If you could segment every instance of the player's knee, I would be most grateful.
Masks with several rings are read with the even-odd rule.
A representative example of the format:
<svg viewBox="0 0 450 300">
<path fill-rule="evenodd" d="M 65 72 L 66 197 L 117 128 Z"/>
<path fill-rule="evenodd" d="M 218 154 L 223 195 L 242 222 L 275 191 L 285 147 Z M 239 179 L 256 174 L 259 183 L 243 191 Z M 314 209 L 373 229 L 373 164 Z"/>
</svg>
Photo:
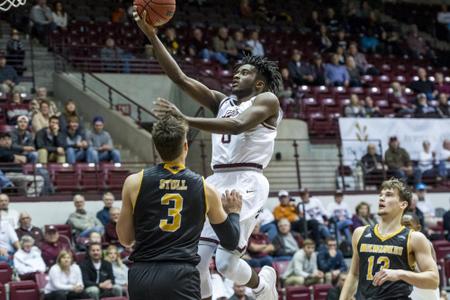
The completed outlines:
<svg viewBox="0 0 450 300">
<path fill-rule="evenodd" d="M 236 270 L 235 270 L 237 266 L 236 265 L 232 260 L 216 260 L 216 267 L 218 272 L 224 276 L 228 278 L 234 274 Z"/>
</svg>

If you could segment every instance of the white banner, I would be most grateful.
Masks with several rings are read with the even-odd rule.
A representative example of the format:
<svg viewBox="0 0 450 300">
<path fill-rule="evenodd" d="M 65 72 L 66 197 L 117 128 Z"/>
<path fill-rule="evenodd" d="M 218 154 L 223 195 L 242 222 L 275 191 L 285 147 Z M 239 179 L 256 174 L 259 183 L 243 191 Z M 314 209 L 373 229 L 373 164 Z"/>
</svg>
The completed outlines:
<svg viewBox="0 0 450 300">
<path fill-rule="evenodd" d="M 355 165 L 356 160 L 360 160 L 362 156 L 367 153 L 367 144 L 372 143 L 377 146 L 377 153 L 384 157 L 384 153 L 388 148 L 389 137 L 396 136 L 400 143 L 400 147 L 404 148 L 410 155 L 412 160 L 417 160 L 422 149 L 422 142 L 427 139 L 431 144 L 431 148 L 438 156 L 442 148 L 443 141 L 450 138 L 450 119 L 411 119 L 407 118 L 403 119 L 399 118 L 339 118 L 340 133 L 342 140 L 342 147 L 344 164 L 349 165 Z"/>
</svg>

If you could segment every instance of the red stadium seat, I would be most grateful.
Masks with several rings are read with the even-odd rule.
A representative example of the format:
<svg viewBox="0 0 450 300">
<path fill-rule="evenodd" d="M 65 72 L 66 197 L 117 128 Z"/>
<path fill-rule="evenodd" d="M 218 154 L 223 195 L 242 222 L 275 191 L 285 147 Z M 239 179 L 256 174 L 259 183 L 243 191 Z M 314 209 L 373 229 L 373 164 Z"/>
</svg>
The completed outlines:
<svg viewBox="0 0 450 300">
<path fill-rule="evenodd" d="M 23 281 L 19 282 L 10 282 L 9 286 L 10 288 L 10 300 L 39 300 L 40 298 L 40 293 L 37 284 L 33 281 Z"/>
<path fill-rule="evenodd" d="M 40 291 L 43 291 L 48 281 L 47 279 L 47 275 L 44 273 L 36 273 L 35 276 L 35 281 Z"/>
<path fill-rule="evenodd" d="M 101 169 L 99 165 L 83 163 L 78 163 L 75 167 L 76 172 L 79 179 L 80 187 L 83 190 L 101 190 L 104 186 L 104 173 L 102 169 Z"/>
<path fill-rule="evenodd" d="M 0 283 L 0 300 L 6 300 L 6 294 L 5 287 L 4 285 Z"/>
<path fill-rule="evenodd" d="M 313 290 L 314 300 L 326 300 L 328 292 L 329 289 L 332 288 L 332 285 L 328 284 L 317 284 L 313 286 Z"/>
<path fill-rule="evenodd" d="M 310 290 L 308 287 L 302 286 L 290 286 L 286 288 L 286 299 L 289 300 L 310 300 L 311 295 L 310 294 Z"/>
<path fill-rule="evenodd" d="M 103 164 L 101 165 L 104 171 L 104 172 L 106 179 L 106 184 L 108 189 L 111 190 L 121 190 L 124 182 L 126 178 L 130 173 L 130 171 L 122 168 L 120 164 L 116 166 L 114 164 L 106 163 L 108 164 Z"/>
<path fill-rule="evenodd" d="M 0 262 L 0 282 L 1 284 L 5 284 L 11 281 L 11 279 L 13 272 L 10 266 L 5 262 Z"/>
</svg>

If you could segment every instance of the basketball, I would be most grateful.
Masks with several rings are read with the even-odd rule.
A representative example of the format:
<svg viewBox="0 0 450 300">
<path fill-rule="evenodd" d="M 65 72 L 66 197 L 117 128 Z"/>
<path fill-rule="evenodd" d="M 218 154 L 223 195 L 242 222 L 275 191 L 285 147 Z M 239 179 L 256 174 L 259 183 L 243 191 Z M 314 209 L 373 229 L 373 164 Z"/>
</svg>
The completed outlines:
<svg viewBox="0 0 450 300">
<path fill-rule="evenodd" d="M 137 11 L 140 17 L 144 9 L 147 13 L 147 22 L 151 25 L 155 27 L 161 26 L 168 22 L 174 15 L 176 8 L 176 0 L 134 0 L 134 4 L 137 8 Z"/>
</svg>

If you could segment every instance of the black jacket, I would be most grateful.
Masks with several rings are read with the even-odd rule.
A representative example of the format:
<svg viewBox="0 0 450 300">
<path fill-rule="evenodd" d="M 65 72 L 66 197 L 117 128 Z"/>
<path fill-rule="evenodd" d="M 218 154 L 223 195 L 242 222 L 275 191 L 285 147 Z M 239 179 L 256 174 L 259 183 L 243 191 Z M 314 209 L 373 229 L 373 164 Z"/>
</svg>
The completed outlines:
<svg viewBox="0 0 450 300">
<path fill-rule="evenodd" d="M 29 131 L 25 131 L 24 135 L 22 137 L 19 133 L 19 131 L 16 127 L 10 134 L 11 134 L 12 142 L 12 148 L 15 150 L 19 152 L 23 152 L 23 147 L 26 146 L 35 146 L 34 141 L 34 139 L 31 132 Z"/>
<path fill-rule="evenodd" d="M 96 282 L 97 276 L 97 272 L 91 260 L 87 258 L 80 264 L 80 268 L 82 273 L 83 283 L 85 288 L 93 286 L 99 286 Z M 109 279 L 114 285 L 115 280 L 111 263 L 102 259 L 101 262 L 99 284 Z"/>
<path fill-rule="evenodd" d="M 57 147 L 61 147 L 65 149 L 67 147 L 66 140 L 66 135 L 60 131 L 59 132 L 57 136 L 53 136 L 49 131 L 49 127 L 47 127 L 40 130 L 36 133 L 35 144 L 36 142 L 36 147 L 38 150 L 41 149 L 47 149 L 49 153 L 50 152 L 56 152 Z"/>
</svg>

